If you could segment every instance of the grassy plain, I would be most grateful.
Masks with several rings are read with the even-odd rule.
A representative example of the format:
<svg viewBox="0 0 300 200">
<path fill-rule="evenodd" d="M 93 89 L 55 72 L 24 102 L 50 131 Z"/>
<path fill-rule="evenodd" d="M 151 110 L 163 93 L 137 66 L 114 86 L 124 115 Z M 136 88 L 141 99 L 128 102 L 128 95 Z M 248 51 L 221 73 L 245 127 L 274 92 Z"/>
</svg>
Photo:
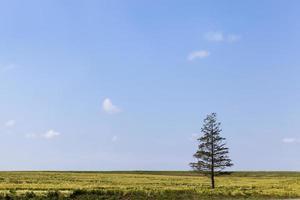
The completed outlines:
<svg viewBox="0 0 300 200">
<path fill-rule="evenodd" d="M 4 198 L 17 199 L 36 199 L 40 198 L 49 199 L 196 199 L 243 199 L 247 198 L 254 199 L 273 199 L 300 198 L 300 172 L 235 172 L 217 177 L 216 180 L 217 189 L 211 190 L 209 186 L 209 178 L 200 174 L 192 172 L 176 171 L 136 171 L 134 172 L 0 172 L 0 192 Z"/>
</svg>

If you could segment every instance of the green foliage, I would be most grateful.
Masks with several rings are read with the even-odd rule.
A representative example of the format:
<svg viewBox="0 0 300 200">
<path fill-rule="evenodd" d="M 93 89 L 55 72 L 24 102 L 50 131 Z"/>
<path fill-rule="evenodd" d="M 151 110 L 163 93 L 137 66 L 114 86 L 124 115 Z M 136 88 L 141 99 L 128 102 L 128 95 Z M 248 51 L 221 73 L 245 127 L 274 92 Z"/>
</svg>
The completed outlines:
<svg viewBox="0 0 300 200">
<path fill-rule="evenodd" d="M 221 127 L 221 123 L 217 121 L 217 113 L 213 113 L 205 117 L 203 127 L 201 128 L 202 136 L 198 140 L 199 142 L 198 149 L 194 155 L 197 160 L 198 161 L 190 163 L 190 165 L 194 170 L 204 172 L 211 177 L 211 187 L 215 189 L 215 176 L 216 172 L 220 172 L 226 168 L 234 165 L 228 155 L 229 154 L 229 150 L 225 143 L 225 138 L 221 137 L 220 134 L 222 130 Z"/>
<path fill-rule="evenodd" d="M 220 136 L 221 131 L 222 131 L 220 127 L 221 123 L 217 121 L 217 117 L 216 113 L 212 113 L 205 118 L 203 126 L 201 129 L 202 135 L 198 140 L 199 142 L 198 149 L 194 156 L 197 160 L 197 162 L 189 164 L 196 170 L 212 173 L 216 171 L 222 170 L 233 165 L 228 155 L 229 151 L 224 141 L 226 139 Z"/>
</svg>

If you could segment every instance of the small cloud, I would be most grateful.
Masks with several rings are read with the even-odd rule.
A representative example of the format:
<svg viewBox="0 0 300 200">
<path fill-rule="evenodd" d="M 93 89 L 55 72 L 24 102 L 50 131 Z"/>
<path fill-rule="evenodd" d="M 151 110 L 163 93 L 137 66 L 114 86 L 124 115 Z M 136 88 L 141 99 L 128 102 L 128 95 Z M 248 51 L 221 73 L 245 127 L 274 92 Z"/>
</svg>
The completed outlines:
<svg viewBox="0 0 300 200">
<path fill-rule="evenodd" d="M 113 141 L 111 142 L 115 142 L 119 140 L 119 137 L 117 136 L 113 136 L 111 140 Z"/>
<path fill-rule="evenodd" d="M 230 42 L 235 42 L 240 40 L 241 38 L 241 36 L 232 34 L 229 34 L 227 37 L 227 41 Z"/>
<path fill-rule="evenodd" d="M 10 120 L 6 122 L 5 125 L 7 127 L 14 127 L 16 123 L 16 121 L 14 120 Z"/>
<path fill-rule="evenodd" d="M 16 68 L 17 66 L 14 64 L 7 64 L 9 65 L 0 66 L 0 71 L 5 72 L 10 71 Z"/>
<path fill-rule="evenodd" d="M 26 133 L 25 137 L 30 138 L 40 138 L 49 140 L 52 139 L 61 135 L 62 134 L 58 132 L 51 129 L 52 130 L 48 130 L 47 132 L 40 134 L 33 133 L 27 134 Z"/>
<path fill-rule="evenodd" d="M 284 143 L 299 143 L 300 141 L 299 139 L 293 138 L 283 138 L 282 141 Z"/>
<path fill-rule="evenodd" d="M 218 31 L 211 31 L 204 34 L 204 39 L 208 41 L 217 42 L 230 42 L 230 43 L 239 41 L 241 38 L 241 36 L 236 34 L 223 34 L 222 32 Z"/>
<path fill-rule="evenodd" d="M 224 41 L 224 36 L 222 32 L 214 31 L 210 31 L 212 32 L 208 32 L 204 34 L 204 38 L 209 41 L 213 41 L 218 42 Z"/>
<path fill-rule="evenodd" d="M 52 130 L 47 131 L 46 133 L 42 134 L 42 137 L 46 139 L 52 139 L 58 136 L 60 136 L 60 133 L 56 131 Z"/>
<path fill-rule="evenodd" d="M 188 59 L 189 61 L 193 61 L 193 60 L 198 58 L 202 59 L 208 57 L 210 54 L 210 52 L 205 50 L 199 50 L 201 51 L 196 51 L 192 52 L 188 55 Z"/>
<path fill-rule="evenodd" d="M 104 100 L 102 104 L 102 107 L 105 112 L 109 114 L 115 114 L 121 112 L 121 111 L 117 106 L 113 105 L 113 104 L 109 98 L 108 98 L 104 99 Z"/>
</svg>

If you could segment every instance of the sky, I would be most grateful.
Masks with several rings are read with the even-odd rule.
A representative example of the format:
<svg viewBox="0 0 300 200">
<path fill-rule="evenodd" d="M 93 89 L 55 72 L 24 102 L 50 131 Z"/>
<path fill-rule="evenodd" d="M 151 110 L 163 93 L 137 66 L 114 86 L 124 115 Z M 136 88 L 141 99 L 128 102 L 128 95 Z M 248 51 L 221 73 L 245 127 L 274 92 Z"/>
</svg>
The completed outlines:
<svg viewBox="0 0 300 200">
<path fill-rule="evenodd" d="M 0 7 L 0 170 L 190 170 L 189 163 L 194 161 L 193 156 L 197 148 L 196 138 L 200 136 L 202 123 L 207 114 L 216 112 L 222 124 L 222 134 L 226 139 L 234 165 L 230 170 L 300 170 L 300 105 L 300 38 L 300 2 L 296 0 L 252 0 L 208 1 L 188 0 L 184 1 L 96 0 L 2 0 Z"/>
</svg>

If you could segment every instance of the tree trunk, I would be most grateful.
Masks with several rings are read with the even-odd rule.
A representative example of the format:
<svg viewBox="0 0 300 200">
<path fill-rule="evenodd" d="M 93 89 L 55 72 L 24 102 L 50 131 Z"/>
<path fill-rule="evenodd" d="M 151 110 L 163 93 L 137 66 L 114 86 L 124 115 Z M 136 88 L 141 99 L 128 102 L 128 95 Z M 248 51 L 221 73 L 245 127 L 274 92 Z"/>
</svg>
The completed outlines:
<svg viewBox="0 0 300 200">
<path fill-rule="evenodd" d="M 215 166 L 214 159 L 214 139 L 212 136 L 211 140 L 212 140 L 211 146 L 212 150 L 211 155 L 211 188 L 214 189 L 215 187 L 214 172 L 214 164 Z M 210 134 L 213 135 L 213 134 L 214 133 Z"/>
<path fill-rule="evenodd" d="M 211 175 L 211 188 L 214 189 L 215 187 L 214 173 L 214 169 L 212 166 Z"/>
</svg>

